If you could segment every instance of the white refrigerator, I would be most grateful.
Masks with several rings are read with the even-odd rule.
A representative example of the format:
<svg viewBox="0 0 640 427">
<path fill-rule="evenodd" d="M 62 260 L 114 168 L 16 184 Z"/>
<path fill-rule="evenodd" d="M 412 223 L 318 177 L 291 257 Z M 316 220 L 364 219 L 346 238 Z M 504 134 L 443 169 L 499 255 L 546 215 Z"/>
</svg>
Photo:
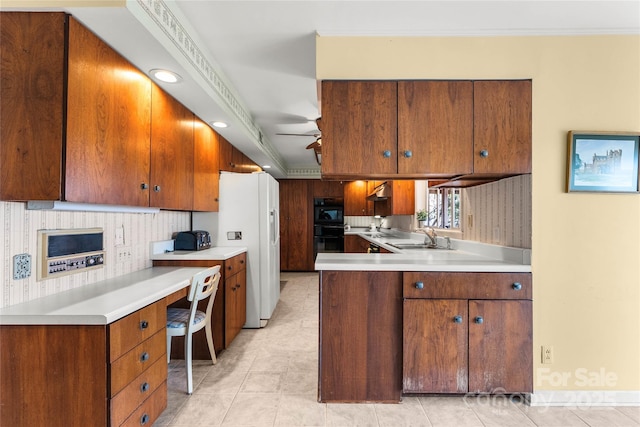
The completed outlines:
<svg viewBox="0 0 640 427">
<path fill-rule="evenodd" d="M 256 173 L 236 173 L 220 172 L 219 213 L 201 212 L 194 212 L 192 216 L 192 230 L 208 230 L 213 234 L 212 243 L 216 246 L 242 246 L 247 248 L 247 307 L 245 328 L 258 328 L 266 326 L 280 297 L 280 241 L 279 218 L 279 184 L 272 176 L 264 172 Z"/>
</svg>

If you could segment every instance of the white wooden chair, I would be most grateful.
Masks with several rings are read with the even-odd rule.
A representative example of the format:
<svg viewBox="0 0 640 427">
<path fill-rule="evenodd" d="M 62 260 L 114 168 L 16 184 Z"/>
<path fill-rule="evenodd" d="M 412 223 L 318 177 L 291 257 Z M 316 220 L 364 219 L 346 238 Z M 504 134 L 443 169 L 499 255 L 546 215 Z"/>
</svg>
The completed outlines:
<svg viewBox="0 0 640 427">
<path fill-rule="evenodd" d="M 194 275 L 192 279 L 187 298 L 191 303 L 191 308 L 167 308 L 167 362 L 170 363 L 171 345 L 172 336 L 185 336 L 184 345 L 184 355 L 186 368 L 187 386 L 187 394 L 192 394 L 193 390 L 192 365 L 192 334 L 205 327 L 206 337 L 213 364 L 217 362 L 214 348 L 211 324 L 210 322 L 213 305 L 221 275 L 219 266 L 214 266 Z M 205 313 L 197 309 L 198 301 L 210 297 Z"/>
</svg>

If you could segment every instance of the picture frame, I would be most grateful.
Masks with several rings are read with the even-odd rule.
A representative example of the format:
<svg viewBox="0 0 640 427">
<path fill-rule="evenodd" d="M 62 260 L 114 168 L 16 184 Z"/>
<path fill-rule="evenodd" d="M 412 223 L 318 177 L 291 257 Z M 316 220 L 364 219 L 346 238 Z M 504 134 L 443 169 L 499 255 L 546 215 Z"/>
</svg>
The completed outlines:
<svg viewBox="0 0 640 427">
<path fill-rule="evenodd" d="M 619 193 L 638 193 L 640 185 L 638 173 L 639 166 L 640 132 L 630 132 L 568 131 L 567 180 L 567 192 L 596 192 Z"/>
</svg>

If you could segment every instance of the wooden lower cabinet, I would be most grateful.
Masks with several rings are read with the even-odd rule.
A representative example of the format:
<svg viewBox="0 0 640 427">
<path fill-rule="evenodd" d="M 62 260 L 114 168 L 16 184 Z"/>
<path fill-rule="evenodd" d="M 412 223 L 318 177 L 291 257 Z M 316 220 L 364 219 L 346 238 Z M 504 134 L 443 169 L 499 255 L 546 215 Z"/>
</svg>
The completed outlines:
<svg viewBox="0 0 640 427">
<path fill-rule="evenodd" d="M 320 359 L 319 401 L 324 402 L 397 402 L 401 399 L 402 351 L 402 272 L 321 271 L 320 276 Z"/>
<path fill-rule="evenodd" d="M 0 411 L 0 425 L 16 427 L 45 426 L 59 427 L 92 425 L 116 427 L 134 425 L 152 425 L 167 405 L 166 322 L 166 304 L 164 298 L 109 325 L 0 325 L 0 389 L 0 399 L 4 409 Z"/>
<path fill-rule="evenodd" d="M 215 352 L 218 352 L 228 347 L 244 325 L 246 318 L 246 252 L 226 260 L 153 260 L 153 266 L 162 266 L 209 267 L 221 265 L 221 278 L 215 298 L 211 319 Z M 193 345 L 193 360 L 211 360 L 204 329 L 194 334 Z M 171 358 L 184 359 L 184 337 L 174 337 L 172 343 Z M 172 306 L 185 308 L 190 307 L 190 302 L 183 298 L 171 304 Z M 208 299 L 199 302 L 198 309 L 205 312 Z"/>
<path fill-rule="evenodd" d="M 496 273 L 405 273 L 404 281 L 403 326 L 403 391 L 409 393 L 532 393 L 532 310 L 530 274 Z M 493 285 L 482 287 L 488 281 Z M 424 291 L 423 297 L 415 296 Z"/>
</svg>

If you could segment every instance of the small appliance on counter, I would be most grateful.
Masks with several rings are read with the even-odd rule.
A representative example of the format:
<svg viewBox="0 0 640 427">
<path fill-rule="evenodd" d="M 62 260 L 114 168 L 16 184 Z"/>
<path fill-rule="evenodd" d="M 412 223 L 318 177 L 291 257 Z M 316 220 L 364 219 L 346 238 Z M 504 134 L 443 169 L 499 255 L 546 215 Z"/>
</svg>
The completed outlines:
<svg viewBox="0 0 640 427">
<path fill-rule="evenodd" d="M 202 230 L 194 230 L 192 231 L 186 231 L 174 233 L 173 239 L 175 239 L 174 250 L 182 250 L 197 251 L 211 248 L 211 238 L 209 232 Z"/>
</svg>

